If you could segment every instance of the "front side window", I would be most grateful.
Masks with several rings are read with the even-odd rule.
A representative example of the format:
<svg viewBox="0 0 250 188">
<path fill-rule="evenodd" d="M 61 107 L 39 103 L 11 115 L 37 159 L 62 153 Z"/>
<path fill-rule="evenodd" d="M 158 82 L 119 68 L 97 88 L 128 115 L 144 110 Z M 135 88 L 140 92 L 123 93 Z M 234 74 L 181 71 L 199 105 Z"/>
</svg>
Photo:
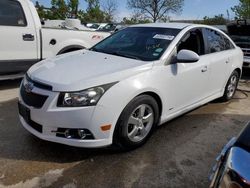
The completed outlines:
<svg viewBox="0 0 250 188">
<path fill-rule="evenodd" d="M 177 52 L 181 51 L 182 50 L 190 50 L 198 54 L 199 55 L 204 55 L 204 42 L 202 33 L 200 29 L 197 29 L 190 31 L 185 35 L 184 36 L 179 44 L 177 48 Z"/>
<path fill-rule="evenodd" d="M 26 26 L 27 24 L 22 7 L 20 3 L 14 0 L 1 0 L 0 3 L 0 25 L 9 26 Z"/>
<path fill-rule="evenodd" d="M 217 31 L 210 29 L 205 29 L 206 31 L 206 35 L 208 47 L 207 52 L 208 54 L 212 53 L 219 52 L 226 50 L 225 46 L 226 46 L 225 40 L 224 36 Z"/>
<path fill-rule="evenodd" d="M 172 41 L 180 31 L 180 29 L 165 28 L 149 27 L 129 27 L 118 32 L 105 39 L 90 49 L 90 50 L 120 56 L 147 61 L 151 61 L 158 60 L 162 55 Z"/>
</svg>

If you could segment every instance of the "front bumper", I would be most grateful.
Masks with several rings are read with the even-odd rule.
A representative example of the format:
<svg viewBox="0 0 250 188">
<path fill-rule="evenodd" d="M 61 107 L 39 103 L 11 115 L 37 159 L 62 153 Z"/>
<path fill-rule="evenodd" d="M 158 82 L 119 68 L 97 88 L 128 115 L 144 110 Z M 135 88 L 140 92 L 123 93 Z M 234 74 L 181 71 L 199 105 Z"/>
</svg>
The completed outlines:
<svg viewBox="0 0 250 188">
<path fill-rule="evenodd" d="M 34 135 L 41 139 L 62 144 L 79 147 L 93 148 L 94 147 L 102 147 L 107 146 L 112 144 L 113 133 L 113 129 L 106 131 L 102 131 L 101 126 L 110 124 L 114 126 L 116 122 L 108 112 L 110 112 L 110 109 L 103 106 L 80 107 L 74 108 L 69 108 L 57 107 L 57 103 L 59 92 L 55 92 L 42 89 L 38 88 L 34 88 L 32 92 L 40 95 L 44 95 L 49 96 L 41 108 L 35 108 L 26 104 L 22 97 L 20 93 L 19 98 L 19 102 L 24 106 L 28 108 L 30 112 L 29 116 L 32 121 L 42 126 L 42 131 L 40 132 L 35 129 L 19 114 L 20 120 L 24 128 Z M 86 129 L 90 131 L 93 135 L 94 139 L 83 139 L 63 138 L 58 136 L 57 133 L 58 129 Z"/>
<path fill-rule="evenodd" d="M 20 115 L 19 117 L 21 122 L 24 128 L 32 134 L 37 137 L 43 140 L 54 142 L 66 145 L 78 147 L 91 148 L 102 147 L 107 146 L 111 144 L 108 139 L 101 139 L 87 140 L 69 139 L 64 138 L 56 137 L 56 135 L 51 133 L 54 129 L 50 127 L 43 127 L 43 133 L 39 133 L 28 124 L 26 122 Z"/>
</svg>

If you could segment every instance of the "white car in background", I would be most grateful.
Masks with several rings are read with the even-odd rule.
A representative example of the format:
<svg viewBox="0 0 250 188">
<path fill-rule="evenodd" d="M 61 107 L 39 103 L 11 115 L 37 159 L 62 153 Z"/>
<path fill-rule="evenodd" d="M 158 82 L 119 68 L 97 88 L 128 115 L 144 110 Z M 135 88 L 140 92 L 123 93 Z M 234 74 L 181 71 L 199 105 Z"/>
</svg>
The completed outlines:
<svg viewBox="0 0 250 188">
<path fill-rule="evenodd" d="M 30 68 L 21 85 L 19 103 L 19 110 L 21 123 L 27 130 L 41 139 L 73 146 L 84 147 L 100 147 L 114 144 L 127 149 L 138 147 L 147 141 L 155 127 L 208 102 L 218 98 L 229 100 L 234 96 L 241 73 L 243 60 L 243 53 L 226 34 L 212 27 L 200 25 L 167 23 L 168 24 L 149 24 L 132 26 L 122 30 L 105 39 L 90 49 L 62 55 L 42 61 Z"/>
</svg>

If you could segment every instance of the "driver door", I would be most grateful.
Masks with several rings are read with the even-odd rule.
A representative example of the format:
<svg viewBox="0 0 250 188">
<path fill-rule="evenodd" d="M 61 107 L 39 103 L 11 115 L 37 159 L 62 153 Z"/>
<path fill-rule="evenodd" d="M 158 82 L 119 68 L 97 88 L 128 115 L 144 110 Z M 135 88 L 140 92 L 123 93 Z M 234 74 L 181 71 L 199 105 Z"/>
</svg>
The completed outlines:
<svg viewBox="0 0 250 188">
<path fill-rule="evenodd" d="M 208 85 L 209 81 L 209 76 L 210 72 L 209 67 L 209 59 L 205 55 L 205 49 L 203 36 L 201 28 L 187 32 L 177 46 L 175 52 L 172 52 L 176 55 L 179 51 L 184 49 L 193 51 L 197 53 L 200 57 L 199 61 L 194 63 L 179 63 L 179 62 L 165 66 L 167 70 L 165 79 L 166 81 L 166 97 L 169 111 L 168 114 L 170 114 L 181 110 L 185 110 L 185 108 L 190 106 L 208 97 L 209 89 Z"/>
</svg>

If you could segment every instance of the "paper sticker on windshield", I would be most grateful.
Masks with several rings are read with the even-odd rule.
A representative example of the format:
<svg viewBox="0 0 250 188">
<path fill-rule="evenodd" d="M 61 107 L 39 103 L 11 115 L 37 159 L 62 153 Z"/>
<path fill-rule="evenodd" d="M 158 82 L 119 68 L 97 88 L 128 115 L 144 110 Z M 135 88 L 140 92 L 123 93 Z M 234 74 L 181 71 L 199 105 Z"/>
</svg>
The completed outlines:
<svg viewBox="0 0 250 188">
<path fill-rule="evenodd" d="M 159 57 L 159 53 L 153 53 L 153 56 L 157 57 L 158 55 Z"/>
<path fill-rule="evenodd" d="M 174 38 L 174 36 L 168 35 L 157 34 L 152 38 L 156 39 L 169 40 L 173 40 Z"/>
<path fill-rule="evenodd" d="M 160 53 L 164 50 L 162 48 L 158 48 L 154 51 L 157 53 Z"/>
</svg>

